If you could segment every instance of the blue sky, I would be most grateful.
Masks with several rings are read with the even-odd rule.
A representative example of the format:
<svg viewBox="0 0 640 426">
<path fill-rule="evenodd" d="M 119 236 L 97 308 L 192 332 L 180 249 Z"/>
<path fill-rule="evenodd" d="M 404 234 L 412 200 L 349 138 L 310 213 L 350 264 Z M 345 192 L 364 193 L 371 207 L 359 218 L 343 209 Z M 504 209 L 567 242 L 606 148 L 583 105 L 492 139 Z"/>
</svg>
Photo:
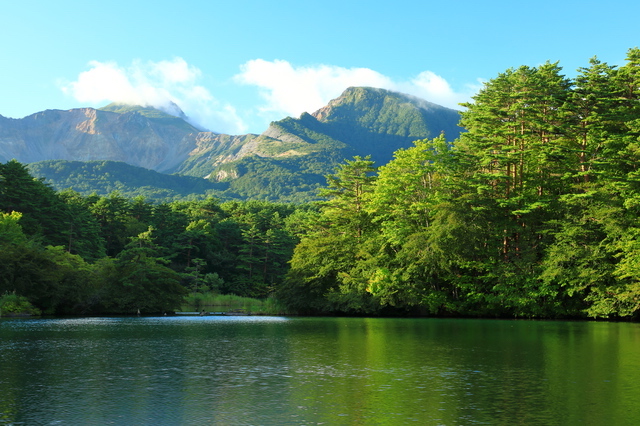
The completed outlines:
<svg viewBox="0 0 640 426">
<path fill-rule="evenodd" d="M 391 2 L 317 1 L 161 1 L 114 0 L 99 2 L 59 0 L 27 1 L 3 1 L 0 17 L 0 116 L 20 118 L 42 110 L 103 106 L 112 101 L 132 102 L 162 107 L 173 100 L 193 121 L 210 130 L 232 134 L 264 132 L 270 121 L 317 110 L 349 86 L 368 85 L 409 93 L 451 108 L 468 99 L 486 82 L 509 68 L 558 61 L 570 78 L 594 56 L 612 65 L 623 65 L 628 48 L 640 46 L 640 1 L 604 1 L 418 1 L 396 0 Z"/>
</svg>

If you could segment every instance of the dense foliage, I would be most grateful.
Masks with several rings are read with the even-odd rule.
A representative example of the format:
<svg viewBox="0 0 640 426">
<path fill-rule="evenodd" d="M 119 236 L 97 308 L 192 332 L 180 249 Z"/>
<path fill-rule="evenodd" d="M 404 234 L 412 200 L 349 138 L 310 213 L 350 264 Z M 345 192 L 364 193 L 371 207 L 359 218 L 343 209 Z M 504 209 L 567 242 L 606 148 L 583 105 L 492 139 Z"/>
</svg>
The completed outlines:
<svg viewBox="0 0 640 426">
<path fill-rule="evenodd" d="M 167 203 L 186 200 L 202 200 L 212 197 L 222 200 L 246 199 L 279 202 L 304 203 L 318 200 L 317 192 L 324 182 L 322 177 L 332 170 L 331 164 L 338 164 L 341 159 L 323 153 L 307 155 L 303 160 L 287 158 L 277 159 L 267 159 L 254 155 L 248 156 L 220 169 L 239 177 L 218 182 L 198 177 L 173 174 L 169 175 L 120 162 L 110 161 L 82 161 L 48 160 L 29 164 L 28 169 L 34 176 L 45 179 L 54 189 L 61 191 L 72 189 L 82 195 L 87 196 L 94 194 L 106 196 L 115 191 L 127 198 L 142 197 L 153 203 Z"/>
<path fill-rule="evenodd" d="M 487 83 L 462 114 L 461 125 L 468 131 L 451 145 L 441 137 L 416 142 L 414 147 L 396 152 L 394 160 L 376 170 L 371 160 L 359 157 L 343 165 L 329 181 L 328 200 L 312 229 L 302 239 L 294 253 L 286 282 L 279 289 L 278 297 L 291 308 L 302 312 L 385 313 L 391 310 L 442 315 L 466 315 L 528 317 L 634 317 L 640 309 L 640 226 L 637 219 L 640 212 L 640 49 L 630 49 L 625 66 L 618 68 L 593 59 L 574 81 L 564 77 L 557 63 L 508 70 Z"/>
<path fill-rule="evenodd" d="M 300 218 L 313 213 L 310 207 L 255 201 L 232 201 L 221 203 L 215 199 L 153 204 L 141 197 L 126 198 L 116 192 L 106 196 L 83 196 L 73 191 L 57 192 L 40 180 L 31 177 L 26 167 L 15 160 L 0 165 L 0 294 L 24 297 L 36 308 L 50 314 L 89 313 L 143 313 L 172 311 L 180 307 L 187 292 L 210 292 L 264 298 L 283 277 L 296 242 L 295 231 L 300 225 Z"/>
</svg>

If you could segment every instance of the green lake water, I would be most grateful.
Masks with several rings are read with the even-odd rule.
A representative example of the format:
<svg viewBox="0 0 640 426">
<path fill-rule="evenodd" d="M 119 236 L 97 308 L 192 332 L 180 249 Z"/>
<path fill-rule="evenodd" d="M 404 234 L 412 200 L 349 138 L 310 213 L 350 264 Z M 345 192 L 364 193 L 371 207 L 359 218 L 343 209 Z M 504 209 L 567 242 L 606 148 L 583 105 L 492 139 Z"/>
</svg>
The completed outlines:
<svg viewBox="0 0 640 426">
<path fill-rule="evenodd" d="M 0 424 L 55 425 L 113 424 L 188 425 L 195 424 L 236 425 L 476 425 L 640 425 L 640 324 L 620 323 L 443 319 L 236 317 L 182 317 L 47 319 L 0 319 Z"/>
</svg>

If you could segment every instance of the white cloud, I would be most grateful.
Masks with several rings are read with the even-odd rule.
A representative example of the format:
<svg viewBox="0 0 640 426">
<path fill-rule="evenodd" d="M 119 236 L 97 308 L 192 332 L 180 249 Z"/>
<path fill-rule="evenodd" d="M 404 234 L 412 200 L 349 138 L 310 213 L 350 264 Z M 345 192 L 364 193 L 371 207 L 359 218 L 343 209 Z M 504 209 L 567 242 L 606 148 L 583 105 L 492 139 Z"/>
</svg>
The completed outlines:
<svg viewBox="0 0 640 426">
<path fill-rule="evenodd" d="M 257 86 L 261 91 L 261 95 L 266 102 L 260 109 L 263 114 L 272 116 L 282 114 L 297 116 L 303 112 L 312 112 L 326 105 L 330 100 L 339 96 L 349 86 L 371 86 L 406 93 L 446 107 L 460 109 L 458 103 L 468 101 L 477 90 L 476 86 L 468 86 L 464 92 L 455 92 L 444 78 L 430 71 L 425 71 L 409 81 L 395 81 L 389 77 L 367 68 L 347 68 L 326 65 L 295 67 L 288 62 L 281 60 L 269 61 L 258 59 L 246 62 L 241 68 L 241 72 L 234 79 L 241 84 Z"/>
<path fill-rule="evenodd" d="M 214 98 L 206 88 L 197 84 L 202 72 L 196 67 L 189 65 L 183 58 L 176 58 L 170 61 L 149 62 L 135 61 L 128 67 L 123 67 L 114 62 L 105 62 L 93 61 L 88 64 L 90 69 L 79 74 L 76 81 L 62 85 L 63 92 L 86 104 L 98 105 L 110 102 L 116 102 L 160 108 L 172 113 L 171 103 L 177 104 L 194 124 L 216 131 L 235 134 L 246 131 L 246 126 L 231 106 L 222 104 Z"/>
<path fill-rule="evenodd" d="M 430 71 L 423 71 L 408 83 L 401 84 L 400 88 L 406 87 L 406 90 L 413 95 L 418 96 L 437 104 L 450 107 L 457 107 L 458 103 L 466 100 L 464 94 L 455 93 L 447 81 L 442 77 Z"/>
<path fill-rule="evenodd" d="M 322 65 L 313 67 L 302 67 L 294 68 L 289 62 L 280 60 L 270 61 L 256 59 L 245 63 L 241 68 L 241 72 L 234 79 L 242 84 L 259 86 L 263 98 L 268 102 L 260 108 L 264 113 L 273 113 L 293 115 L 298 115 L 303 112 L 312 112 L 322 107 L 331 99 L 336 97 L 348 87 L 357 85 L 381 87 L 390 85 L 390 80 L 377 72 L 366 68 L 357 68 L 349 69 L 333 66 Z"/>
</svg>

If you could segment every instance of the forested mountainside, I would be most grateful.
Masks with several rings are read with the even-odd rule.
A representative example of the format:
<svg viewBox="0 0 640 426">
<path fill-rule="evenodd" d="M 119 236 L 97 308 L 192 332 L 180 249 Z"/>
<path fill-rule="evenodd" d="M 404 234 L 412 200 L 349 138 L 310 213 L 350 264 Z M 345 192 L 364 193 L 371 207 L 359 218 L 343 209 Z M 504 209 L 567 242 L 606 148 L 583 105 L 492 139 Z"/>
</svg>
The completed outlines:
<svg viewBox="0 0 640 426">
<path fill-rule="evenodd" d="M 148 202 L 158 203 L 182 200 L 190 200 L 203 199 L 214 196 L 220 199 L 240 199 L 241 197 L 228 191 L 229 183 L 223 182 L 216 182 L 191 176 L 160 173 L 152 170 L 130 165 L 124 162 L 106 161 L 83 161 L 48 160 L 32 163 L 27 166 L 30 172 L 34 176 L 45 178 L 50 183 L 54 189 L 61 191 L 71 188 L 81 194 L 88 195 L 94 194 L 106 196 L 116 191 L 122 196 L 127 198 L 144 197 Z"/>
<path fill-rule="evenodd" d="M 358 87 L 348 89 L 338 98 L 312 114 L 305 113 L 299 118 L 288 118 L 275 122 L 262 134 L 230 135 L 199 131 L 182 119 L 154 109 L 114 104 L 99 110 L 89 108 L 67 111 L 46 111 L 18 120 L 0 118 L 0 160 L 16 159 L 25 163 L 48 162 L 32 166 L 33 173 L 50 181 L 56 189 L 73 188 L 85 194 L 95 191 L 102 195 L 105 188 L 119 188 L 126 194 L 148 194 L 150 198 L 165 200 L 190 194 L 166 191 L 166 179 L 161 178 L 157 187 L 136 188 L 136 178 L 129 173 L 125 176 L 108 175 L 107 182 L 98 182 L 93 178 L 100 170 L 95 162 L 80 168 L 74 161 L 117 161 L 159 172 L 193 176 L 221 184 L 200 185 L 213 190 L 193 195 L 203 197 L 214 194 L 221 198 L 259 199 L 298 202 L 316 199 L 317 190 L 340 162 L 355 155 L 369 156 L 380 165 L 389 162 L 395 150 L 409 147 L 414 140 L 437 136 L 442 132 L 451 141 L 460 134 L 459 112 L 409 96 L 380 89 Z M 87 170 L 87 179 L 82 182 L 79 170 Z M 98 186 L 90 188 L 91 182 Z"/>
</svg>

